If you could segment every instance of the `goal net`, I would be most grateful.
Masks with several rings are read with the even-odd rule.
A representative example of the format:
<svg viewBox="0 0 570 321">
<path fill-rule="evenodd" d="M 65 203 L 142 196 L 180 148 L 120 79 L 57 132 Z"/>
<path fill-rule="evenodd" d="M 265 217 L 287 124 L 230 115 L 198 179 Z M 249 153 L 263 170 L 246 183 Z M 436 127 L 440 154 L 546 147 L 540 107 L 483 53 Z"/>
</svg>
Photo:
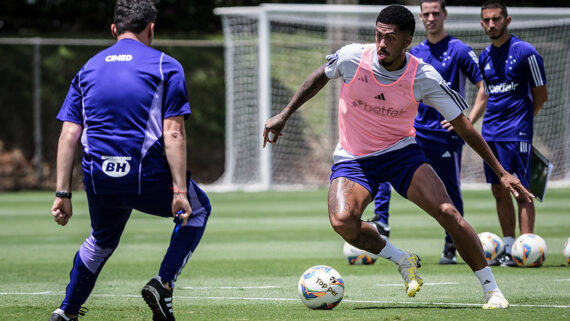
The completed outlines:
<svg viewBox="0 0 570 321">
<path fill-rule="evenodd" d="M 246 188 L 306 187 L 328 185 L 333 152 L 338 140 L 337 107 L 341 79 L 332 81 L 316 96 L 299 109 L 288 122 L 277 144 L 261 149 L 264 122 L 285 106 L 308 74 L 326 61 L 325 56 L 350 43 L 374 42 L 375 17 L 384 6 L 334 5 L 293 5 L 265 4 L 257 7 L 240 7 L 218 8 L 215 12 L 222 16 L 225 47 L 226 93 L 226 156 L 225 173 L 218 183 L 229 188 Z M 543 57 L 548 81 L 549 100 L 535 119 L 535 135 L 533 143 L 554 165 L 550 183 L 567 185 L 570 181 L 569 167 L 570 155 L 570 65 L 570 10 L 561 8 L 508 8 L 513 20 L 508 29 L 516 36 L 532 44 Z M 478 55 L 491 42 L 480 27 L 480 7 L 448 7 L 447 32 L 469 44 Z M 464 152 L 461 177 L 463 184 L 484 183 L 482 160 L 466 145 Z M 425 30 L 418 18 L 412 47 L 425 39 Z M 476 87 L 468 84 L 465 97 L 471 106 L 475 98 Z M 419 16 L 419 6 L 409 7 L 415 16 Z"/>
</svg>

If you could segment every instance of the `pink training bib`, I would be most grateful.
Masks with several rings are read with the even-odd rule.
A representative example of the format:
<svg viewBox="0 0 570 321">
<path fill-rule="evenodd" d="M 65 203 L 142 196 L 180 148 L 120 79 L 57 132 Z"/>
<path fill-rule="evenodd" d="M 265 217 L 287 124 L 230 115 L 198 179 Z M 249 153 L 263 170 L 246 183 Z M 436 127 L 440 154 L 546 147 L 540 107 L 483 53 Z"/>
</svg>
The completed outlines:
<svg viewBox="0 0 570 321">
<path fill-rule="evenodd" d="M 339 101 L 339 134 L 341 146 L 355 156 L 363 156 L 386 148 L 406 137 L 415 136 L 414 121 L 418 108 L 418 102 L 414 99 L 413 88 L 415 76 L 419 63 L 418 59 L 409 55 L 409 62 L 406 69 L 400 78 L 391 84 L 382 84 L 377 81 L 372 70 L 373 53 L 376 48 L 374 44 L 365 45 L 360 64 L 352 80 L 348 83 L 343 83 Z"/>
</svg>

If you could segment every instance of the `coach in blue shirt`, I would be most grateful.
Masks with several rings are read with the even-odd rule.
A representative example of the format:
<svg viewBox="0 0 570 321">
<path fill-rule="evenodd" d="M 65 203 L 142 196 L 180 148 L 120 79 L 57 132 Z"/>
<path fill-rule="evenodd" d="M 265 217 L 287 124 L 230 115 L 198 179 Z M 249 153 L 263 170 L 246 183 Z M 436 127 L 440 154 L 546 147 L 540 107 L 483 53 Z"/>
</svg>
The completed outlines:
<svg viewBox="0 0 570 321">
<path fill-rule="evenodd" d="M 461 96 L 465 97 L 465 85 L 467 79 L 478 87 L 478 94 L 473 108 L 480 108 L 486 101 L 481 74 L 478 63 L 478 58 L 471 48 L 460 40 L 448 34 L 444 28 L 444 22 L 447 17 L 446 0 L 421 0 L 420 5 L 420 18 L 426 30 L 427 38 L 409 51 L 411 54 L 432 65 L 440 74 L 450 88 L 458 92 Z M 437 174 L 441 178 L 454 205 L 462 215 L 464 214 L 462 197 L 460 185 L 460 178 L 463 141 L 439 112 L 432 107 L 420 102 L 414 124 L 416 131 L 416 140 Z M 388 211 L 390 196 L 390 187 L 388 183 L 382 183 L 375 197 L 375 218 L 371 221 L 377 228 L 381 234 L 387 237 L 389 233 L 388 218 Z M 446 231 L 444 248 L 439 264 L 456 264 L 456 248 L 450 236 Z"/>
<path fill-rule="evenodd" d="M 92 231 L 77 252 L 62 305 L 52 313 L 50 321 L 65 320 L 76 320 L 81 306 L 87 299 L 104 264 L 116 248 L 129 217 L 133 209 L 156 216 L 175 217 L 172 238 L 157 275 L 143 287 L 142 295 L 153 312 L 153 320 L 174 320 L 172 308 L 172 291 L 177 277 L 200 241 L 211 209 L 207 196 L 194 182 L 186 168 L 186 137 L 184 120 L 191 114 L 183 69 L 175 59 L 150 47 L 153 38 L 156 10 L 151 0 L 117 0 L 111 32 L 118 42 L 94 56 L 82 67 L 73 80 L 57 119 L 63 122 L 57 156 L 57 193 L 51 211 L 56 223 L 65 226 L 72 215 L 70 182 L 76 145 L 80 138 L 83 146 L 83 161 L 84 185 L 88 200 Z"/>
<path fill-rule="evenodd" d="M 517 176 L 525 187 L 529 188 L 530 168 L 534 118 L 547 100 L 546 78 L 542 58 L 532 46 L 509 33 L 508 26 L 511 20 L 505 5 L 502 1 L 493 0 L 483 3 L 481 13 L 481 25 L 493 43 L 480 54 L 479 63 L 485 84 L 485 92 L 488 97 L 487 107 L 473 108 L 470 117 L 475 123 L 485 111 L 482 129 L 482 136 L 488 143 L 495 155 L 507 171 Z M 511 247 L 515 238 L 516 215 L 510 195 L 500 185 L 499 179 L 486 164 L 484 168 L 487 182 L 491 184 L 492 194 L 496 200 L 497 211 L 504 239 L 505 252 L 489 263 L 491 265 L 516 266 L 511 255 Z M 532 233 L 534 228 L 535 212 L 534 202 L 518 202 L 518 210 L 520 233 Z"/>
</svg>

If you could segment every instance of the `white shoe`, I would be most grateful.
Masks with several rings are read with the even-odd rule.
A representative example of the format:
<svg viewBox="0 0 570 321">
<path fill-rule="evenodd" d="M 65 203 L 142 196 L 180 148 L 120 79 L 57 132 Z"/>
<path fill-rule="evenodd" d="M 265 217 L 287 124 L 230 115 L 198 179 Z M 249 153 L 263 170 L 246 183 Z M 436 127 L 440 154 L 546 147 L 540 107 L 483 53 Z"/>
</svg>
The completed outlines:
<svg viewBox="0 0 570 321">
<path fill-rule="evenodd" d="M 486 302 L 482 307 L 484 309 L 505 309 L 509 308 L 509 303 L 504 296 L 500 290 L 493 290 L 495 291 L 490 291 L 485 294 Z"/>
<path fill-rule="evenodd" d="M 422 266 L 419 262 L 422 260 L 415 254 L 408 252 L 404 252 L 404 255 L 402 255 L 397 264 L 398 265 L 398 269 L 405 283 L 406 290 L 408 297 L 414 297 L 419 290 L 423 283 L 423 281 L 418 272 L 418 268 Z"/>
</svg>

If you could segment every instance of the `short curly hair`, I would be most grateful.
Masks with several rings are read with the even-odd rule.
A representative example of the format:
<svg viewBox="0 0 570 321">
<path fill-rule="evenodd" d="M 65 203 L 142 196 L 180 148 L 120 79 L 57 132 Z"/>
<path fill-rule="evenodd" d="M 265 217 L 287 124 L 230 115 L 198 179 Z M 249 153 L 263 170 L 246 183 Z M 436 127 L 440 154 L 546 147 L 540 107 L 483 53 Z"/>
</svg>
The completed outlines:
<svg viewBox="0 0 570 321">
<path fill-rule="evenodd" d="M 381 23 L 393 25 L 397 25 L 400 31 L 408 31 L 411 36 L 413 36 L 415 31 L 415 19 L 412 13 L 405 6 L 399 5 L 390 5 L 380 11 L 378 15 L 376 20 L 376 24 Z"/>
<path fill-rule="evenodd" d="M 117 34 L 121 34 L 125 32 L 132 32 L 136 34 L 141 32 L 151 23 L 155 21 L 157 15 L 157 11 L 155 7 L 155 1 L 151 0 L 118 0 L 115 7 L 114 16 L 114 23 L 117 29 Z"/>
</svg>

